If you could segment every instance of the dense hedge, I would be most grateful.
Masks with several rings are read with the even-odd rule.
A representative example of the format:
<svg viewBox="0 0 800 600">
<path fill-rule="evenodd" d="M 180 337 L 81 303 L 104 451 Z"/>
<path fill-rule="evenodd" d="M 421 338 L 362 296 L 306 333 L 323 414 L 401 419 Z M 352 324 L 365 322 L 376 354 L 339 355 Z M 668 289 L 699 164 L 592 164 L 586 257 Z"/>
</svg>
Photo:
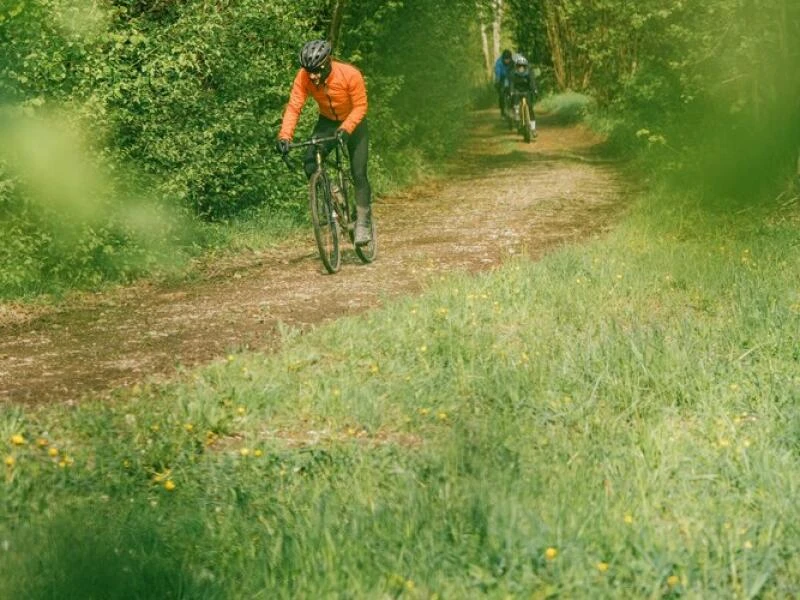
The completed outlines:
<svg viewBox="0 0 800 600">
<path fill-rule="evenodd" d="M 252 207 L 305 216 L 298 181 L 273 154 L 272 145 L 297 64 L 297 49 L 308 39 L 327 36 L 332 4 L 324 0 L 220 1 L 121 0 L 93 3 L 70 0 L 38 0 L 0 9 L 0 136 L 0 231 L 4 241 L 0 253 L 0 293 L 7 295 L 136 276 L 168 257 L 204 244 L 194 223 L 231 218 Z M 348 6 L 336 54 L 363 69 L 369 87 L 373 178 L 379 188 L 407 177 L 415 169 L 439 160 L 454 145 L 467 122 L 463 116 L 470 102 L 474 59 L 463 60 L 478 47 L 471 2 L 411 0 L 403 3 L 369 0 Z M 152 213 L 160 206 L 156 223 L 130 218 L 132 204 Z M 65 189 L 61 182 L 77 169 L 90 174 Z M 306 110 L 298 135 L 306 131 L 317 110 Z M 43 161 L 51 166 L 43 170 L 30 167 Z M 85 161 L 75 158 L 83 146 Z M 45 150 L 35 147 L 45 136 Z M 457 48 L 447 40 L 461 39 Z"/>
</svg>

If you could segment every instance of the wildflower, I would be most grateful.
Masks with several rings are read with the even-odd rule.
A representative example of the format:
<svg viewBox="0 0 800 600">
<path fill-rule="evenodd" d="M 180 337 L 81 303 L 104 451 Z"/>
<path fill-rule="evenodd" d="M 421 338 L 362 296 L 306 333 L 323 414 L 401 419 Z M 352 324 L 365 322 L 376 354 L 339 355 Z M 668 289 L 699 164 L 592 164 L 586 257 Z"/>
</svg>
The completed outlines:
<svg viewBox="0 0 800 600">
<path fill-rule="evenodd" d="M 54 447 L 50 447 L 48 450 L 48 455 L 51 457 L 56 457 L 60 454 L 58 448 Z"/>
<path fill-rule="evenodd" d="M 672 575 L 667 578 L 667 584 L 671 587 L 675 587 L 679 582 L 679 577 L 676 575 Z"/>
<path fill-rule="evenodd" d="M 245 457 L 249 456 L 250 452 L 251 451 L 247 448 L 241 448 L 240 451 L 240 455 L 244 457 Z"/>
<path fill-rule="evenodd" d="M 185 432 L 192 432 L 194 428 L 193 424 L 189 423 L 184 424 L 184 426 Z"/>
<path fill-rule="evenodd" d="M 260 457 L 263 455 L 263 451 L 260 449 L 256 449 L 254 452 L 254 456 L 259 457 Z"/>
<path fill-rule="evenodd" d="M 609 568 L 609 566 L 607 562 L 599 561 L 596 565 L 597 570 L 603 573 L 607 572 Z"/>
<path fill-rule="evenodd" d="M 244 415 L 246 412 L 246 408 L 243 406 L 239 406 L 237 409 L 237 413 L 240 415 Z"/>
<path fill-rule="evenodd" d="M 559 552 L 553 547 L 548 547 L 545 552 L 545 558 L 548 560 L 554 560 Z"/>
<path fill-rule="evenodd" d="M 441 421 L 446 421 L 448 418 L 448 414 L 446 413 L 447 412 L 441 411 L 437 414 L 437 418 Z"/>
<path fill-rule="evenodd" d="M 430 412 L 430 408 L 422 407 L 418 409 L 419 414 L 422 416 L 427 416 Z"/>
<path fill-rule="evenodd" d="M 749 541 L 745 541 L 743 546 L 745 550 L 749 550 L 753 548 L 753 546 L 752 542 L 748 540 Z"/>
<path fill-rule="evenodd" d="M 167 491 L 173 491 L 176 489 L 176 485 L 173 480 L 169 479 L 164 484 L 164 489 Z"/>
<path fill-rule="evenodd" d="M 17 445 L 17 446 L 25 444 L 26 440 L 22 434 L 15 434 L 11 436 L 10 441 L 13 445 Z"/>
<path fill-rule="evenodd" d="M 13 468 L 16 462 L 16 459 L 12 456 L 7 456 L 4 461 L 5 466 L 8 468 Z"/>
<path fill-rule="evenodd" d="M 37 438 L 36 443 L 37 447 L 42 448 L 46 447 L 48 444 L 48 440 L 43 438 Z"/>
<path fill-rule="evenodd" d="M 427 350 L 427 346 L 423 344 L 423 345 L 418 348 L 419 352 L 421 353 L 425 353 Z"/>
<path fill-rule="evenodd" d="M 628 513 L 629 514 L 625 514 L 623 519 L 626 524 L 632 524 L 634 521 L 634 519 L 632 515 Z"/>
<path fill-rule="evenodd" d="M 372 364 L 369 369 L 371 373 L 375 374 L 379 372 L 379 366 L 376 364 Z"/>
</svg>

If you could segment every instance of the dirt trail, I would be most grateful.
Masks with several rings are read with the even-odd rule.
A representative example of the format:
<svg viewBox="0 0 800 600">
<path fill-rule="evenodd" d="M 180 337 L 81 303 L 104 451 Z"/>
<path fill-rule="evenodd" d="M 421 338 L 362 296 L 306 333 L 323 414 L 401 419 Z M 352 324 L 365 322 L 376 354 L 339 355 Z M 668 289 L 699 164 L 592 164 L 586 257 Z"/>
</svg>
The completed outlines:
<svg viewBox="0 0 800 600">
<path fill-rule="evenodd" d="M 311 232 L 273 250 L 239 256 L 194 282 L 172 287 L 142 283 L 54 308 L 34 317 L 0 306 L 0 403 L 74 402 L 87 394 L 98 394 L 151 377 L 171 377 L 181 368 L 208 362 L 242 348 L 269 350 L 279 345 L 279 323 L 302 328 L 379 306 L 384 300 L 422 290 L 430 277 L 457 270 L 475 272 L 493 268 L 512 255 L 524 253 L 534 259 L 557 246 L 605 230 L 616 221 L 623 206 L 623 185 L 613 166 L 591 159 L 600 140 L 580 125 L 561 126 L 540 117 L 540 137 L 529 145 L 503 128 L 495 110 L 476 113 L 476 126 L 468 143 L 455 162 L 451 178 L 393 196 L 377 198 L 374 208 L 378 225 L 380 256 L 373 265 L 362 265 L 350 250 L 338 275 L 323 275 Z"/>
</svg>

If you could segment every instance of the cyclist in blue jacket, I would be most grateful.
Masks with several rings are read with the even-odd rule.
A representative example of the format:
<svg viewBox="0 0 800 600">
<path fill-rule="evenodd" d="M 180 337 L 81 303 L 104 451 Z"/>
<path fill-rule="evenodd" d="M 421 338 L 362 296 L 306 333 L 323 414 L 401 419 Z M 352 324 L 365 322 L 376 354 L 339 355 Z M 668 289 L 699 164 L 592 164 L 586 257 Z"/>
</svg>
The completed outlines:
<svg viewBox="0 0 800 600">
<path fill-rule="evenodd" d="M 508 88 L 510 84 L 509 79 L 513 69 L 512 53 L 509 49 L 505 49 L 495 63 L 494 68 L 494 84 L 498 94 L 499 106 L 502 118 L 506 112 L 506 97 L 508 92 Z"/>
</svg>

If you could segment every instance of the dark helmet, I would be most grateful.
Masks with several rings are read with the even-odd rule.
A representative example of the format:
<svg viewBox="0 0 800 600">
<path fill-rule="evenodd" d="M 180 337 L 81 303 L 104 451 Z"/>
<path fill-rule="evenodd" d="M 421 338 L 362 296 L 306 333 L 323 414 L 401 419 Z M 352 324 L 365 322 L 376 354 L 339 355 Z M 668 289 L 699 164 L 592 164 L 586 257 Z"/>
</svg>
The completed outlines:
<svg viewBox="0 0 800 600">
<path fill-rule="evenodd" d="M 512 54 L 511 50 L 507 49 L 505 49 L 502 53 L 501 58 L 504 60 L 510 59 L 512 58 Z"/>
<path fill-rule="evenodd" d="M 320 69 L 324 64 L 326 60 L 331 54 L 332 48 L 330 43 L 324 40 L 316 40 L 308 42 L 304 45 L 300 52 L 300 65 L 307 70 L 312 71 Z"/>
</svg>

